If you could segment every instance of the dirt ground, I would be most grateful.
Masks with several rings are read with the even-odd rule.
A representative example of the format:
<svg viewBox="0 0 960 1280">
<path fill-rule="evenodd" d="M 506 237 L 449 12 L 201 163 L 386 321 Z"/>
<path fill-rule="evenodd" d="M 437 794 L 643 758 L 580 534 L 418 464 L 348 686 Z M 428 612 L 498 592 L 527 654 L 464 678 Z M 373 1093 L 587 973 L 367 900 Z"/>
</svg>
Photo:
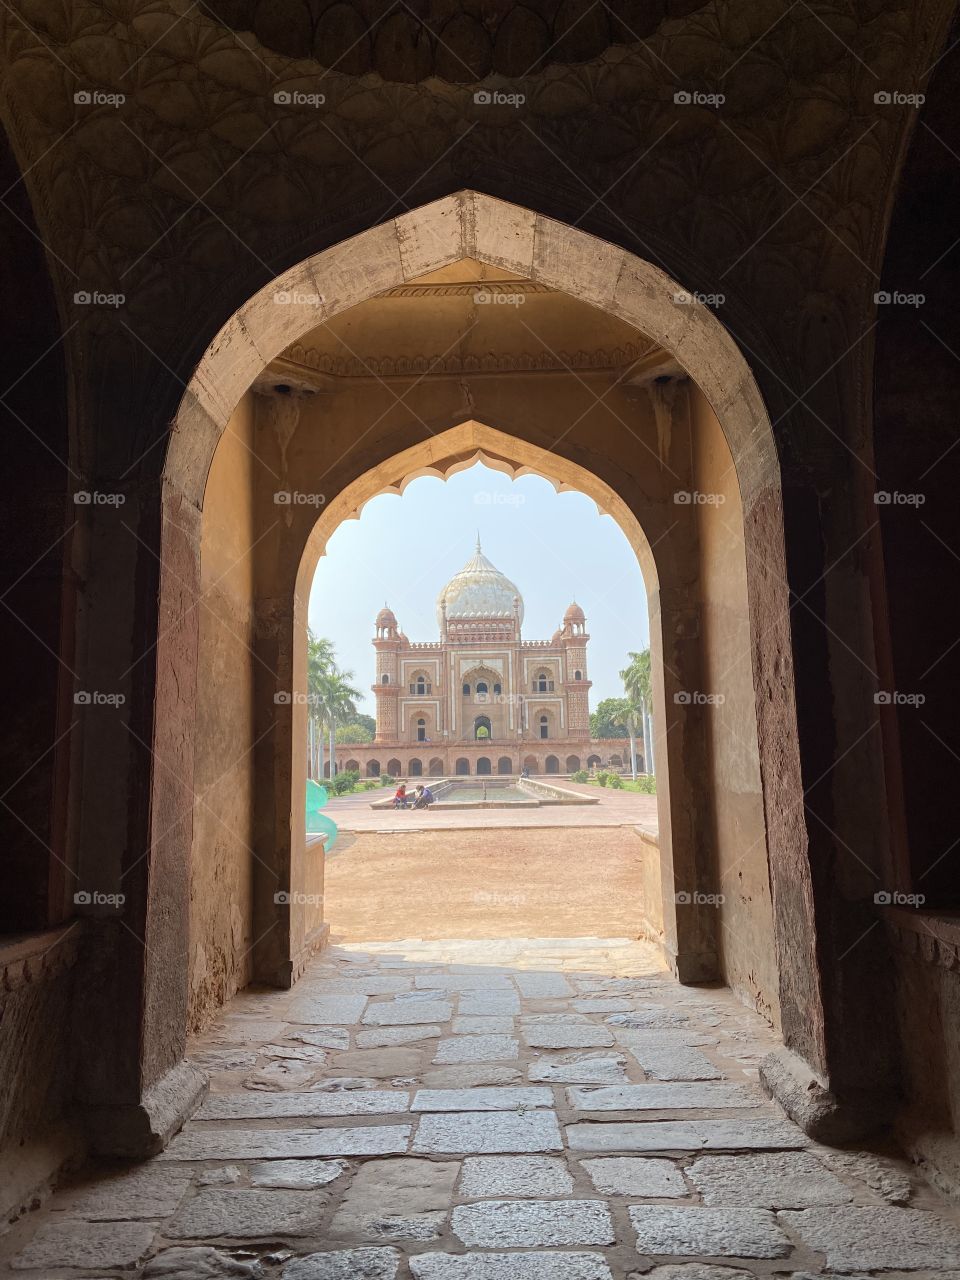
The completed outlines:
<svg viewBox="0 0 960 1280">
<path fill-rule="evenodd" d="M 354 942 L 409 938 L 638 937 L 642 896 L 641 860 L 655 853 L 630 826 L 600 829 L 552 828 L 341 834 L 326 863 L 325 910 L 333 941 Z"/>
</svg>

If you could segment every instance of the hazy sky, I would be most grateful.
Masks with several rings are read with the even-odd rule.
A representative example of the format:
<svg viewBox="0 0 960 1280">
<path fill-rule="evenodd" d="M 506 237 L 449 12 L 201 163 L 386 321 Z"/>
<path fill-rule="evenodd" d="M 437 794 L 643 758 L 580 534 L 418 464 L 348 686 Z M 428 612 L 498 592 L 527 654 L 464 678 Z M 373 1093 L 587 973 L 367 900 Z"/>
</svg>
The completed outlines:
<svg viewBox="0 0 960 1280">
<path fill-rule="evenodd" d="M 402 497 L 382 495 L 366 504 L 359 519 L 344 522 L 334 533 L 317 568 L 310 599 L 309 620 L 313 631 L 334 641 L 340 666 L 354 670 L 356 684 L 364 694 L 361 710 L 374 715 L 374 697 L 369 687 L 374 680 L 375 654 L 371 642 L 376 614 L 387 602 L 410 641 L 437 641 L 440 635 L 434 606 L 441 588 L 473 556 L 478 530 L 485 556 L 518 587 L 525 603 L 524 640 L 549 640 L 574 598 L 585 611 L 589 635 L 588 673 L 592 682 L 591 711 L 602 698 L 623 695 L 618 673 L 626 664 L 627 652 L 648 646 L 648 621 L 645 591 L 637 560 L 616 523 L 580 492 L 556 493 L 552 485 L 539 477 L 525 476 L 516 481 L 479 464 L 444 481 L 425 477 L 409 483 Z"/>
</svg>

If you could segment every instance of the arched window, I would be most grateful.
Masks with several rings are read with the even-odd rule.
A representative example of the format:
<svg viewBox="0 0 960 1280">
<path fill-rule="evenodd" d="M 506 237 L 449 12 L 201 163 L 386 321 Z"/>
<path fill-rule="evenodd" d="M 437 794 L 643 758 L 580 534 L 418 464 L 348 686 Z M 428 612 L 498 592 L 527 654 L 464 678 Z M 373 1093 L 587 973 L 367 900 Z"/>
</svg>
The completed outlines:
<svg viewBox="0 0 960 1280">
<path fill-rule="evenodd" d="M 476 686 L 476 691 L 478 695 L 486 695 L 488 692 L 488 684 L 484 681 L 479 681 Z"/>
<path fill-rule="evenodd" d="M 471 688 L 469 683 L 464 682 L 462 688 L 462 692 L 464 697 L 469 697 L 471 692 Z"/>
<path fill-rule="evenodd" d="M 548 718 L 545 714 L 540 716 L 539 723 L 539 735 L 541 739 L 546 739 L 548 736 Z"/>
<path fill-rule="evenodd" d="M 426 741 L 426 720 L 422 717 L 416 721 L 416 731 L 417 741 L 422 742 Z"/>
<path fill-rule="evenodd" d="M 500 683 L 495 683 L 493 687 L 493 692 L 495 696 L 501 695 L 502 691 L 502 687 Z"/>
<path fill-rule="evenodd" d="M 381 684 L 385 685 L 389 684 L 389 674 L 385 673 L 381 676 Z"/>
<path fill-rule="evenodd" d="M 416 680 L 416 693 L 422 695 L 426 693 L 426 683 L 423 675 L 419 675 Z"/>
<path fill-rule="evenodd" d="M 547 692 L 553 689 L 553 683 L 547 670 L 540 670 L 537 674 L 534 680 L 534 692 Z"/>
<path fill-rule="evenodd" d="M 574 672 L 574 680 L 578 681 L 582 680 L 582 673 L 579 669 Z"/>
</svg>

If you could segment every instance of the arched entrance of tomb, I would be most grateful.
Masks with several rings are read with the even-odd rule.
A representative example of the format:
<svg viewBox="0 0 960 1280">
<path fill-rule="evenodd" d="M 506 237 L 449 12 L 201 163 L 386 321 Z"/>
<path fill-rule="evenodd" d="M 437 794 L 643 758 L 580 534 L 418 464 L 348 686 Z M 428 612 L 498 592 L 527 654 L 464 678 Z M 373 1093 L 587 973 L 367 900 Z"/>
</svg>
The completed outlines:
<svg viewBox="0 0 960 1280">
<path fill-rule="evenodd" d="M 498 759 L 497 769 L 498 775 L 508 775 L 513 772 L 511 758 L 503 756 Z"/>
<path fill-rule="evenodd" d="M 574 755 L 567 756 L 565 763 L 565 768 L 566 772 L 571 773 L 576 772 L 580 770 L 580 760 L 578 756 Z"/>
<path fill-rule="evenodd" d="M 422 761 L 418 758 L 412 758 L 409 762 L 408 772 L 411 777 L 421 777 L 423 772 Z"/>
<path fill-rule="evenodd" d="M 601 497 L 639 554 L 650 601 L 660 813 L 660 931 L 665 952 L 677 975 L 691 981 L 722 976 L 746 993 L 748 964 L 738 949 L 745 922 L 731 904 L 727 921 L 683 898 L 689 889 L 715 890 L 738 861 L 771 918 L 770 879 L 780 950 L 790 951 L 788 1032 L 810 1061 L 819 1061 L 805 1024 L 821 1022 L 796 740 L 778 468 L 769 419 L 748 367 L 718 318 L 697 303 L 678 314 L 679 283 L 630 253 L 564 225 L 471 192 L 443 200 L 324 251 L 273 281 L 213 341 L 177 415 L 165 471 L 161 585 L 162 642 L 158 646 L 157 735 L 172 741 L 163 716 L 180 702 L 173 675 L 192 661 L 201 686 L 208 673 L 196 611 L 182 607 L 184 574 L 199 588 L 216 563 L 202 567 L 204 531 L 229 496 L 214 464 L 218 441 L 253 429 L 254 408 L 244 394 L 266 366 L 318 321 L 313 305 L 274 306 L 276 292 L 313 293 L 321 281 L 327 319 L 460 259 L 490 263 L 635 326 L 671 361 L 669 377 L 691 377 L 688 426 L 708 443 L 693 464 L 728 494 L 727 526 L 700 526 L 700 560 L 692 579 L 679 540 L 668 536 L 669 517 L 698 521 L 706 512 L 680 509 L 673 499 L 669 431 L 640 449 L 627 431 L 584 442 L 573 431 L 560 442 L 537 431 L 520 411 L 489 415 L 496 428 L 442 404 L 421 423 L 396 411 L 323 484 L 324 514 L 292 505 L 280 513 L 272 538 L 281 570 L 253 589 L 272 605 L 258 613 L 254 603 L 256 663 L 252 668 L 248 743 L 259 743 L 252 778 L 256 811 L 245 844 L 255 852 L 246 932 L 254 960 L 236 978 L 291 983 L 324 936 L 321 911 L 277 890 L 295 887 L 306 900 L 322 900 L 322 862 L 306 850 L 302 828 L 306 784 L 296 763 L 305 737 L 305 710 L 297 698 L 276 701 L 276 693 L 305 688 L 305 608 L 312 570 L 330 532 L 373 492 L 485 456 L 505 470 L 527 469 Z M 733 661 L 739 683 L 724 727 L 673 697 L 723 673 Z M 214 747 L 209 727 L 201 714 L 177 721 L 176 738 L 194 770 Z M 194 819 L 171 837 L 202 884 L 206 873 L 206 836 Z M 299 415 L 278 407 L 270 420 L 276 458 L 286 466 Z M 637 371 L 632 394 L 645 413 L 664 421 L 662 394 Z M 218 953 L 225 945 L 218 920 L 194 920 L 193 939 Z M 169 921 L 171 893 L 182 893 L 178 916 L 190 920 L 187 878 L 153 900 Z M 175 941 L 184 961 L 182 1010 L 187 1010 L 192 977 L 186 929 Z M 158 921 L 155 952 L 163 958 L 175 938 Z M 773 966 L 773 927 L 765 925 L 764 963 Z M 744 841 L 736 809 L 747 804 L 751 837 Z M 156 771 L 152 804 L 162 811 L 164 781 Z M 760 978 L 776 1004 L 776 971 Z M 732 626 L 712 625 L 733 600 Z M 734 592 L 716 557 L 734 569 Z M 454 772 L 470 773 L 469 760 L 459 758 Z"/>
<path fill-rule="evenodd" d="M 444 768 L 443 761 L 437 757 L 433 757 L 429 763 L 429 776 L 436 778 L 442 776 L 444 772 Z"/>
<path fill-rule="evenodd" d="M 490 776 L 492 772 L 491 761 L 488 757 L 478 757 L 476 764 L 476 774 L 479 776 Z"/>
<path fill-rule="evenodd" d="M 558 774 L 560 770 L 560 766 L 558 758 L 553 755 L 547 755 L 545 763 L 545 770 L 547 774 Z"/>
</svg>

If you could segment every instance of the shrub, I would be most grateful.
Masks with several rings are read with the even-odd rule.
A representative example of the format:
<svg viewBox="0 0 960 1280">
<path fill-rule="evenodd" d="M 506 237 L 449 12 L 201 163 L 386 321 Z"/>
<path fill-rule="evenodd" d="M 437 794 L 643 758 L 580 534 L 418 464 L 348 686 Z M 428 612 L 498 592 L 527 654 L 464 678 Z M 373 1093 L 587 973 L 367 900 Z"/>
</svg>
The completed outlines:
<svg viewBox="0 0 960 1280">
<path fill-rule="evenodd" d="M 391 786 L 395 784 L 396 780 L 393 776 L 388 773 L 384 773 L 380 775 L 380 785 L 385 786 Z"/>
<path fill-rule="evenodd" d="M 656 780 L 654 775 L 640 775 L 637 781 L 637 789 L 640 793 L 654 795 L 656 794 Z"/>
<path fill-rule="evenodd" d="M 332 789 L 336 795 L 340 795 L 348 793 L 355 789 L 360 780 L 360 773 L 356 769 L 344 772 L 338 772 L 334 777 L 332 783 Z"/>
<path fill-rule="evenodd" d="M 599 786 L 606 787 L 609 781 L 610 775 L 607 771 L 604 770 L 597 773 L 596 780 Z"/>
<path fill-rule="evenodd" d="M 579 783 L 587 783 L 589 776 L 586 770 L 580 769 L 571 774 L 571 781 Z"/>
<path fill-rule="evenodd" d="M 368 779 L 363 782 L 362 786 L 363 790 L 368 791 L 376 789 L 380 786 L 380 782 L 375 779 Z"/>
<path fill-rule="evenodd" d="M 624 784 L 623 779 L 619 773 L 611 773 L 608 784 L 612 789 L 624 789 Z"/>
</svg>

